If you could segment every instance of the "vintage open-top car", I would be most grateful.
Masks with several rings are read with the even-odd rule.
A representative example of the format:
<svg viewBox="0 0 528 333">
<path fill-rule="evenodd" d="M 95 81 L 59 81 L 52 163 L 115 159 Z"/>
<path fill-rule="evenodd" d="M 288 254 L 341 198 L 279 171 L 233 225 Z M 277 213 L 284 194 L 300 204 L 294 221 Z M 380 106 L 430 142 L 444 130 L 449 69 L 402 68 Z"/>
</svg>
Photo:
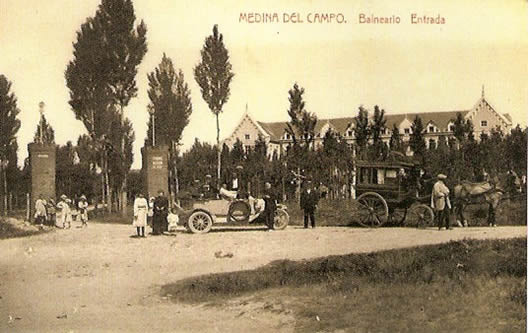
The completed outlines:
<svg viewBox="0 0 528 333">
<path fill-rule="evenodd" d="M 195 200 L 190 204 L 190 208 L 185 210 L 181 215 L 181 219 L 184 223 L 186 229 L 193 233 L 206 233 L 210 231 L 214 225 L 244 225 L 261 223 L 265 223 L 263 215 L 265 210 L 265 204 L 263 199 L 229 199 L 223 198 L 215 199 Z M 289 222 L 289 216 L 286 205 L 278 204 L 275 212 L 274 225 L 274 229 L 279 230 L 285 229 Z"/>
</svg>

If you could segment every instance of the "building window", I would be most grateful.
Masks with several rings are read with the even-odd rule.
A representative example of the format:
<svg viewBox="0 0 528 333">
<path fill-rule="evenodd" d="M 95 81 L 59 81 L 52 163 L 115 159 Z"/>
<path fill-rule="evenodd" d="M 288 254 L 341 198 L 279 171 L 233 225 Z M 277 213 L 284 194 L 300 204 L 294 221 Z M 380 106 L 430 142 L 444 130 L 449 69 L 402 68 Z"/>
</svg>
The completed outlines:
<svg viewBox="0 0 528 333">
<path fill-rule="evenodd" d="M 353 131 L 352 130 L 348 130 L 347 132 L 347 136 L 352 137 L 353 135 Z"/>
<path fill-rule="evenodd" d="M 249 134 L 245 134 L 245 139 L 248 140 L 250 139 L 250 135 Z"/>
<path fill-rule="evenodd" d="M 488 125 L 487 120 L 482 120 L 481 123 L 481 127 L 487 127 Z"/>
<path fill-rule="evenodd" d="M 410 129 L 409 128 L 405 128 L 404 131 L 405 134 L 410 134 Z"/>
<path fill-rule="evenodd" d="M 435 129 L 434 131 L 434 126 L 429 126 L 428 132 L 430 133 L 434 133 Z"/>
<path fill-rule="evenodd" d="M 449 130 L 450 132 L 454 132 L 455 126 L 451 124 L 450 126 L 449 124 Z"/>
<path fill-rule="evenodd" d="M 435 149 L 436 147 L 436 141 L 434 139 L 430 139 L 429 142 L 429 149 Z"/>
</svg>

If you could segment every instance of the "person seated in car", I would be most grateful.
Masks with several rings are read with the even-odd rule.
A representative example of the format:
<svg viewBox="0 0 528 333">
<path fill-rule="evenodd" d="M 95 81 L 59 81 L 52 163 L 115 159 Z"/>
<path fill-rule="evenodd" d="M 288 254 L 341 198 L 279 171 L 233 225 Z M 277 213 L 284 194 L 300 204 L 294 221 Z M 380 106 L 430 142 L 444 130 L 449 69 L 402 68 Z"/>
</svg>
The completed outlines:
<svg viewBox="0 0 528 333">
<path fill-rule="evenodd" d="M 203 196 L 202 190 L 199 179 L 195 179 L 191 190 L 191 197 L 194 199 L 201 199 Z"/>
</svg>

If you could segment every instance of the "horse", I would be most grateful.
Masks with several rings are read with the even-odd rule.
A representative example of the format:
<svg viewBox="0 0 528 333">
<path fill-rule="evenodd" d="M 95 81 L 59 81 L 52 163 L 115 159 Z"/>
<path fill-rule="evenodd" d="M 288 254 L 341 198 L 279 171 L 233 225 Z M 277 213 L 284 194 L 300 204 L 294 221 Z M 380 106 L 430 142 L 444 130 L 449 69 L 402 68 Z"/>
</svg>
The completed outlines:
<svg viewBox="0 0 528 333">
<path fill-rule="evenodd" d="M 520 179 L 514 171 L 510 171 L 506 173 L 501 173 L 494 177 L 489 181 L 474 183 L 465 181 L 460 184 L 455 185 L 454 190 L 454 194 L 455 214 L 466 227 L 468 226 L 467 222 L 464 218 L 463 211 L 467 205 L 487 203 L 489 207 L 487 221 L 490 226 L 496 226 L 495 216 L 495 212 L 498 205 L 505 195 L 510 193 L 519 191 L 521 184 Z"/>
</svg>

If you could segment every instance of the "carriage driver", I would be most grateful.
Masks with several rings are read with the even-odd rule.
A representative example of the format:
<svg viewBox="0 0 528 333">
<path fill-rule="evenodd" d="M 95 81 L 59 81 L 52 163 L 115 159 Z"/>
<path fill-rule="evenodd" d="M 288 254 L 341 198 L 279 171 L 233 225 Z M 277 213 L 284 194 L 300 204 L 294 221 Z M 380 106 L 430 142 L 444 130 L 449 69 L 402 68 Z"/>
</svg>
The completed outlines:
<svg viewBox="0 0 528 333">
<path fill-rule="evenodd" d="M 431 207 L 435 210 L 435 214 L 437 221 L 438 226 L 438 230 L 441 230 L 443 222 L 445 224 L 446 230 L 450 230 L 449 213 L 451 206 L 449 198 L 449 194 L 450 192 L 447 186 L 445 185 L 444 180 L 447 179 L 447 176 L 443 174 L 438 174 L 437 178 L 437 182 L 434 184 L 431 196 Z"/>
</svg>

